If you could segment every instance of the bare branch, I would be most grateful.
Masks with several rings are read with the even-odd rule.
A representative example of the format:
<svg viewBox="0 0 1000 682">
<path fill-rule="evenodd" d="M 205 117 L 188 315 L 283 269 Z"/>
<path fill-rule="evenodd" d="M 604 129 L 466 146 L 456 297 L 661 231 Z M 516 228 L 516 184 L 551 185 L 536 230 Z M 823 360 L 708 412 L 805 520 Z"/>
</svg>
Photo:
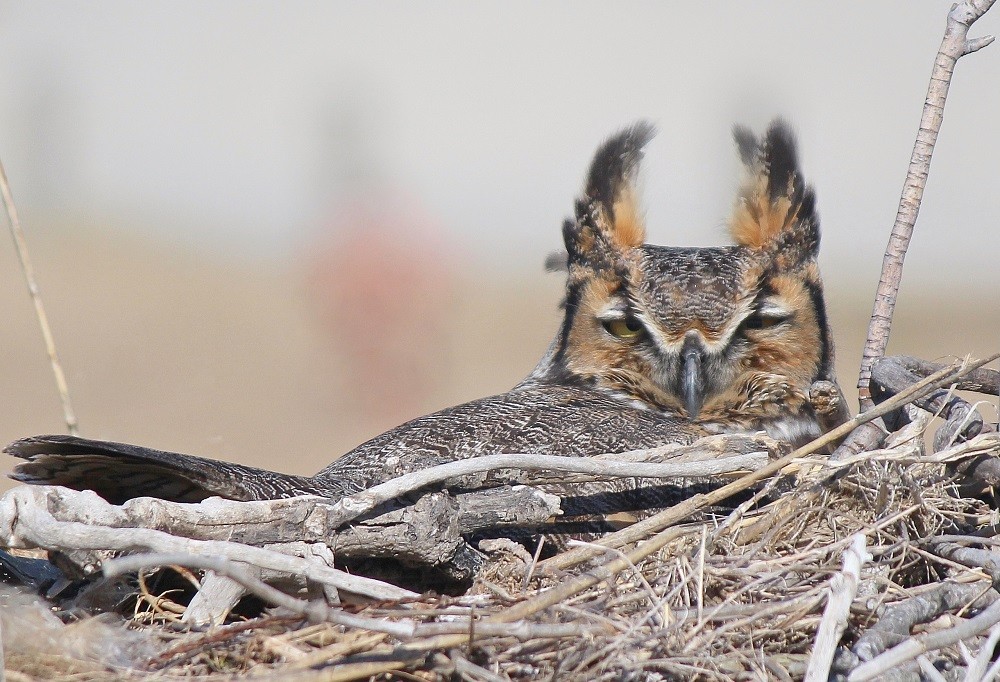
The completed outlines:
<svg viewBox="0 0 1000 682">
<path fill-rule="evenodd" d="M 737 456 L 717 458 L 721 453 L 715 444 L 720 441 L 728 444 L 735 437 L 725 435 L 708 437 L 688 446 L 668 445 L 660 448 L 587 458 L 520 454 L 490 455 L 446 463 L 404 475 L 345 498 L 329 506 L 329 526 L 334 527 L 344 524 L 388 501 L 432 484 L 497 470 L 516 469 L 523 471 L 550 471 L 566 473 L 579 473 L 602 478 L 697 478 L 757 469 L 768 461 L 767 450 Z M 690 461 L 654 463 L 636 460 L 694 453 L 702 456 Z M 539 483 L 552 479 L 548 477 L 505 477 L 504 482 Z M 479 481 L 462 481 L 462 487 L 474 487 Z M 706 449 L 712 455 L 708 458 L 704 457 Z M 556 480 L 566 481 L 565 475 Z M 746 442 L 750 437 L 740 436 Z"/>
<path fill-rule="evenodd" d="M 105 563 L 104 573 L 110 577 L 142 569 L 173 565 L 209 570 L 238 582 L 249 591 L 273 605 L 281 607 L 315 622 L 325 621 L 348 627 L 383 632 L 399 639 L 450 634 L 468 636 L 470 625 L 468 618 L 438 623 L 420 623 L 411 619 L 388 620 L 351 615 L 320 601 L 308 601 L 292 597 L 259 580 L 238 563 L 222 557 L 176 553 L 151 553 L 113 559 Z M 541 637 L 552 638 L 575 637 L 602 629 L 578 624 L 532 624 L 524 622 L 494 623 L 476 621 L 475 626 L 476 633 L 483 636 L 504 636 L 525 640 Z"/>
<path fill-rule="evenodd" d="M 873 368 L 873 377 L 875 381 L 880 383 L 884 380 L 891 380 L 891 376 L 899 371 L 905 371 L 909 377 L 915 377 L 922 378 L 942 369 L 944 365 L 904 355 L 895 355 L 880 359 Z M 1000 394 L 1000 371 L 983 367 L 969 373 L 954 385 L 958 390 L 971 391 L 993 396 Z M 886 385 L 893 391 L 900 390 L 903 386 L 894 386 L 890 383 Z M 885 375 L 876 374 L 884 369 L 889 373 Z M 906 384 L 912 383 L 913 379 L 906 379 Z"/>
<path fill-rule="evenodd" d="M 971 25 L 993 5 L 996 0 L 966 0 L 950 9 L 945 34 L 935 60 L 915 142 L 895 221 L 886 250 L 860 369 L 858 385 L 861 408 L 865 412 L 874 406 L 869 386 L 872 366 L 880 358 L 884 356 L 890 333 L 891 322 L 902 274 L 903 262 L 918 214 L 936 140 L 942 124 L 944 109 L 953 72 L 959 58 L 992 43 L 992 37 L 969 40 L 967 36 Z"/>
<path fill-rule="evenodd" d="M 928 622 L 945 613 L 973 603 L 981 603 L 985 606 L 997 600 L 997 593 L 982 584 L 941 583 L 934 589 L 926 593 L 908 598 L 887 608 L 877 622 L 862 633 L 853 647 L 854 652 L 862 662 L 873 660 L 889 648 L 907 640 L 914 625 Z"/>
</svg>

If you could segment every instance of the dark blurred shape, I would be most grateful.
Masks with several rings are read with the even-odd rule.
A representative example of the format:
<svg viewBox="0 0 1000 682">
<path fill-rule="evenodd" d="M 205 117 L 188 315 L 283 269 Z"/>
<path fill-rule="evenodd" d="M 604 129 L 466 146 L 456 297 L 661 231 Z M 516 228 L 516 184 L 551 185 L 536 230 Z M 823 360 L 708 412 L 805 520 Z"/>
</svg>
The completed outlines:
<svg viewBox="0 0 1000 682">
<path fill-rule="evenodd" d="M 25 586 L 40 592 L 48 589 L 58 582 L 66 579 L 63 572 L 47 559 L 17 556 L 4 550 L 0 550 L 0 582 L 12 585 Z"/>
</svg>

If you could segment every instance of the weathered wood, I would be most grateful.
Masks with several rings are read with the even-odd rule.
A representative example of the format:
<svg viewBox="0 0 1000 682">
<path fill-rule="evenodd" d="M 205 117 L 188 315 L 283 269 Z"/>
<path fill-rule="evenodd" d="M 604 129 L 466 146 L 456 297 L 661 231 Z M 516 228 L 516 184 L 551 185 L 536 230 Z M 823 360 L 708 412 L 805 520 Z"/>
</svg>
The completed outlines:
<svg viewBox="0 0 1000 682">
<path fill-rule="evenodd" d="M 202 627 L 212 625 L 221 625 L 229 613 L 247 592 L 246 586 L 230 577 L 211 571 L 207 571 L 198 590 L 185 610 L 180 621 L 195 627 Z M 310 543 L 295 542 L 276 545 L 269 545 L 264 548 L 296 556 L 315 558 L 331 568 L 334 568 L 334 557 L 329 548 L 321 543 Z M 298 583 L 290 586 L 280 585 L 287 592 L 293 593 L 303 587 L 314 587 L 305 580 L 297 580 L 298 576 L 269 572 L 258 567 L 244 564 L 241 568 L 254 580 L 267 583 L 282 582 Z M 320 585 L 320 594 L 313 595 L 322 598 L 328 603 L 334 605 L 341 603 L 335 587 L 328 584 Z"/>
<path fill-rule="evenodd" d="M 811 658 L 804 678 L 804 682 L 826 682 L 830 676 L 830 670 L 836 648 L 848 624 L 849 611 L 858 590 L 863 565 L 873 559 L 866 549 L 866 537 L 860 533 L 855 535 L 849 548 L 844 552 L 843 567 L 831 580 L 827 602 L 817 633 Z"/>
<path fill-rule="evenodd" d="M 865 632 L 855 646 L 856 653 L 868 633 L 873 633 L 870 641 L 874 642 L 882 636 L 877 646 L 884 647 L 895 639 L 899 643 L 858 666 L 847 676 L 848 682 L 862 682 L 875 679 L 924 653 L 967 639 L 987 630 L 1000 621 L 1000 606 L 995 589 L 984 590 L 982 586 L 945 583 L 933 594 L 913 598 L 893 607 L 891 628 L 887 622 L 887 629 L 876 629 L 889 615 L 885 616 L 874 626 Z M 931 620 L 941 613 L 966 605 L 975 598 L 977 594 L 989 604 L 977 615 L 954 626 L 913 637 L 904 636 L 914 624 Z M 978 587 L 978 594 L 972 591 Z"/>
<path fill-rule="evenodd" d="M 258 546 L 295 540 L 328 543 L 342 557 L 390 556 L 426 564 L 445 559 L 459 543 L 461 535 L 499 523 L 518 525 L 538 524 L 559 513 L 558 497 L 529 488 L 500 489 L 495 493 L 470 493 L 450 502 L 447 494 L 439 493 L 422 497 L 420 502 L 370 518 L 339 531 L 329 523 L 326 512 L 330 505 L 324 498 L 308 497 L 264 501 L 240 502 L 211 498 L 199 503 L 176 503 L 154 498 L 135 498 L 120 506 L 112 505 L 90 492 L 81 492 L 59 487 L 24 487 L 58 521 L 118 528 L 148 528 L 195 540 L 225 540 Z"/>
<path fill-rule="evenodd" d="M 325 525 L 335 528 L 353 520 L 389 501 L 419 489 L 436 486 L 470 489 L 508 485 L 620 478 L 656 478 L 660 479 L 699 478 L 729 473 L 754 470 L 766 463 L 768 455 L 778 453 L 781 449 L 774 440 L 765 437 L 740 434 L 726 434 L 703 438 L 691 444 L 669 444 L 659 447 L 591 457 L 568 457 L 547 455 L 509 454 L 488 455 L 449 462 L 406 474 L 339 500 L 323 510 Z M 586 475 L 586 479 L 565 474 Z M 741 454 L 726 456 L 734 451 Z"/>
<path fill-rule="evenodd" d="M 123 534 L 109 543 L 64 541 L 60 543 L 34 536 L 35 545 L 58 551 L 68 569 L 85 575 L 119 551 L 173 546 L 158 534 L 169 533 L 172 540 L 199 543 L 241 543 L 251 549 L 285 542 L 322 543 L 343 560 L 390 558 L 403 564 L 442 568 L 446 574 L 465 581 L 472 576 L 483 558 L 465 543 L 464 535 L 506 526 L 535 527 L 560 514 L 560 497 L 523 485 L 462 493 L 456 496 L 444 491 L 418 495 L 412 491 L 438 483 L 483 483 L 488 476 L 492 485 L 498 480 L 562 482 L 569 478 L 588 481 L 660 476 L 708 475 L 760 468 L 782 446 L 767 437 L 713 436 L 693 445 L 676 445 L 590 459 L 512 455 L 482 458 L 477 461 L 453 463 L 401 479 L 335 503 L 317 496 L 263 501 L 240 502 L 211 498 L 195 504 L 170 502 L 153 498 L 136 498 L 116 507 L 93 494 L 55 487 L 35 487 L 2 499 L 9 519 L 19 518 L 14 508 L 28 504 L 44 508 L 45 523 L 65 529 L 85 524 L 97 533 L 119 528 Z M 196 602 L 192 617 L 201 623 L 221 619 L 242 593 L 229 580 L 210 578 L 212 589 Z M 18 533 L 13 527 L 8 532 L 14 544 Z M 121 544 L 127 536 L 133 545 Z"/>
<path fill-rule="evenodd" d="M 231 610 L 246 593 L 245 586 L 229 577 L 208 570 L 202 579 L 200 587 L 183 613 L 181 621 L 194 627 L 200 627 L 223 624 Z M 244 565 L 244 570 L 257 580 L 261 579 L 262 570 L 257 567 Z"/>
<path fill-rule="evenodd" d="M 379 515 L 370 515 L 374 504 L 438 481 L 474 483 L 492 467 L 502 467 L 497 479 L 538 482 L 604 480 L 615 477 L 658 476 L 703 476 L 756 469 L 765 464 L 771 452 L 781 451 L 777 442 L 762 436 L 723 435 L 710 437 L 691 445 L 673 446 L 589 459 L 504 455 L 452 463 L 423 472 L 418 476 L 397 478 L 391 491 L 380 486 L 335 503 L 315 496 L 264 501 L 236 502 L 213 497 L 196 504 L 177 503 L 151 498 L 135 498 L 120 506 L 93 503 L 100 498 L 59 488 L 44 488 L 44 504 L 56 520 L 114 527 L 149 528 L 196 540 L 228 540 L 257 546 L 293 540 L 327 543 L 341 557 L 390 557 L 406 562 L 433 565 L 447 563 L 461 544 L 463 535 L 493 526 L 538 524 L 559 513 L 558 497 L 523 486 L 458 495 L 458 504 L 446 492 L 422 496 L 417 503 L 397 507 Z M 358 519 L 353 525 L 342 528 L 345 519 Z M 730 457 L 721 456 L 734 451 L 741 454 Z M 658 463 L 645 460 L 670 460 Z"/>
<path fill-rule="evenodd" d="M 934 438 L 934 451 L 940 451 L 947 447 L 957 439 L 968 440 L 983 432 L 985 427 L 983 418 L 973 406 L 949 389 L 942 389 L 912 401 L 914 405 L 932 414 L 938 415 L 945 420 L 945 424 L 938 429 Z M 928 370 L 935 371 L 933 363 L 925 363 L 906 356 L 892 356 L 879 361 L 872 369 L 872 380 L 886 389 L 889 393 L 896 393 L 923 378 L 923 372 Z M 960 382 L 956 387 L 981 384 L 975 383 Z M 980 368 L 979 375 L 985 378 L 990 370 L 983 372 L 984 368 Z M 913 370 L 920 369 L 921 374 Z"/>
<path fill-rule="evenodd" d="M 939 414 L 947 421 L 935 435 L 935 451 L 944 449 L 957 438 L 968 439 L 985 431 L 996 430 L 993 425 L 984 423 L 980 414 L 965 400 L 952 394 L 948 389 L 943 388 L 934 392 L 916 397 L 911 403 L 933 414 Z M 871 369 L 871 378 L 876 386 L 884 388 L 883 393 L 888 396 L 897 394 L 934 373 L 939 372 L 947 366 L 928 362 L 907 356 L 891 356 L 878 360 Z M 858 428 L 838 447 L 832 456 L 833 460 L 840 460 L 881 447 L 888 433 L 882 420 L 875 420 Z M 958 389 L 992 393 L 1000 390 L 1000 372 L 980 366 L 963 372 L 952 384 Z M 992 477 L 991 465 L 985 464 L 980 471 L 987 477 Z M 889 415 L 894 429 L 900 428 L 897 415 Z M 1000 478 L 1000 466 L 996 466 L 996 476 Z"/>
<path fill-rule="evenodd" d="M 328 535 L 326 542 L 337 557 L 391 558 L 410 565 L 442 566 L 450 562 L 464 542 L 459 524 L 459 509 L 454 497 L 443 491 L 422 496 L 414 504 L 394 510 Z"/>
<path fill-rule="evenodd" d="M 278 552 L 229 541 L 192 539 L 174 536 L 162 531 L 146 528 L 98 525 L 97 519 L 107 520 L 114 517 L 116 509 L 94 493 L 55 488 L 21 486 L 10 491 L 0 498 L 0 543 L 13 548 L 39 548 L 62 551 L 92 552 L 98 562 L 109 552 L 153 551 L 221 556 L 233 560 L 288 574 L 303 575 L 316 582 L 329 584 L 339 589 L 377 599 L 398 599 L 415 596 L 412 592 L 382 582 L 344 573 L 307 558 L 290 556 Z M 68 521 L 58 519 L 50 510 L 49 501 L 59 500 L 58 509 L 73 508 L 90 521 Z M 100 565 L 84 562 L 84 572 L 94 573 Z"/>
<path fill-rule="evenodd" d="M 481 530 L 511 526 L 529 526 L 538 524 L 561 513 L 559 496 L 526 486 L 515 486 L 498 488 L 457 495 L 456 500 L 458 504 L 459 526 L 462 535 L 468 535 Z"/>
<path fill-rule="evenodd" d="M 915 625 L 928 622 L 942 614 L 972 604 L 981 608 L 995 602 L 998 598 L 998 593 L 979 584 L 942 583 L 932 590 L 902 601 L 887 609 L 875 624 L 870 627 L 859 637 L 852 650 L 861 661 L 869 661 L 888 649 L 907 639 Z"/>
<path fill-rule="evenodd" d="M 1000 394 L 1000 371 L 985 367 L 981 367 L 971 371 L 957 382 L 956 387 L 960 390 L 971 391 L 994 396 Z M 872 370 L 877 370 L 879 365 L 887 364 L 899 366 L 921 378 L 925 377 L 940 370 L 947 365 L 928 361 L 905 355 L 895 355 L 881 359 Z"/>
</svg>

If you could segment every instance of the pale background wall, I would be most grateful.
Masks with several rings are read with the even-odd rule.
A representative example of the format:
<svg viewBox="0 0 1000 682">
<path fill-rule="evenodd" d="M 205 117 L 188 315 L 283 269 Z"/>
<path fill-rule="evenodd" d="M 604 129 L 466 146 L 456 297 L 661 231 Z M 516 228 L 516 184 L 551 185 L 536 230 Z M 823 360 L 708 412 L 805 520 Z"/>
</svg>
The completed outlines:
<svg viewBox="0 0 1000 682">
<path fill-rule="evenodd" d="M 540 270 L 545 255 L 559 246 L 559 232 L 594 147 L 608 133 L 642 116 L 662 131 L 648 151 L 644 186 L 652 242 L 682 245 L 721 244 L 738 168 L 728 132 L 735 120 L 760 128 L 776 113 L 791 119 L 799 132 L 804 167 L 818 190 L 824 233 L 822 262 L 838 341 L 843 384 L 852 385 L 872 296 L 949 0 L 715 3 L 670 2 L 592 3 L 25 2 L 0 3 L 0 152 L 17 196 L 84 435 L 134 441 L 309 474 L 349 447 L 407 417 L 509 387 L 530 369 L 555 330 L 561 282 Z M 906 272 L 892 349 L 931 357 L 996 350 L 1000 325 L 997 217 L 1000 213 L 1000 47 L 992 46 L 959 64 Z M 12 247 L 0 248 L 0 440 L 61 429 L 60 409 Z M 1000 32 L 996 9 L 975 26 L 974 35 Z"/>
</svg>

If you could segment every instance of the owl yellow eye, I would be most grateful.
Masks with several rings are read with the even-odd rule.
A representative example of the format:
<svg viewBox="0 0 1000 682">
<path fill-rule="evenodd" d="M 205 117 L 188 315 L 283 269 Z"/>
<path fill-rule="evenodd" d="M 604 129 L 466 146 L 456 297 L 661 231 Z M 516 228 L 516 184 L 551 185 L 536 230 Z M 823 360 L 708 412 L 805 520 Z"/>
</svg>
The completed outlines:
<svg viewBox="0 0 1000 682">
<path fill-rule="evenodd" d="M 789 316 L 780 315 L 762 314 L 758 313 L 750 316 L 743 323 L 743 328 L 752 330 L 763 329 L 768 329 L 776 326 L 787 320 Z"/>
<path fill-rule="evenodd" d="M 632 317 L 601 321 L 607 332 L 617 338 L 628 340 L 636 339 L 643 334 L 644 329 L 639 321 Z"/>
</svg>

